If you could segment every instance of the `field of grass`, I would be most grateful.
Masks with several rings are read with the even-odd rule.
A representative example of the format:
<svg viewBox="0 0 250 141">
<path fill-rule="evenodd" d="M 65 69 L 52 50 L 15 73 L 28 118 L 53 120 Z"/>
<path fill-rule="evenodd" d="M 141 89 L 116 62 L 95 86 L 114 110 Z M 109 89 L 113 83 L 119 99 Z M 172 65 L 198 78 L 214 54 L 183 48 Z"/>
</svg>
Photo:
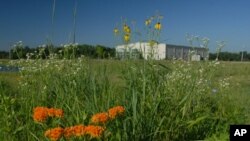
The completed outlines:
<svg viewBox="0 0 250 141">
<path fill-rule="evenodd" d="M 0 126 L 0 140 L 48 140 L 52 139 L 59 140 L 142 140 L 184 141 L 182 140 L 228 140 L 229 137 L 228 132 L 230 124 L 250 124 L 250 113 L 249 109 L 250 89 L 250 63 L 246 62 L 193 62 L 171 61 L 145 61 L 141 60 L 137 61 L 127 60 L 123 61 L 115 60 L 91 60 L 83 58 L 72 60 L 58 60 L 54 59 L 46 60 L 26 60 L 8 61 L 4 60 L 4 63 L 22 67 L 21 71 L 17 73 L 0 73 Z M 52 109 L 62 110 L 64 114 L 58 115 L 51 115 L 46 112 L 36 113 L 35 107 L 47 107 L 45 109 Z M 114 118 L 110 112 L 110 108 L 118 106 L 126 110 L 118 112 Z M 83 131 L 76 130 L 76 125 L 81 126 Z M 89 126 L 95 128 L 90 131 Z M 74 131 L 68 132 L 71 127 Z"/>
</svg>

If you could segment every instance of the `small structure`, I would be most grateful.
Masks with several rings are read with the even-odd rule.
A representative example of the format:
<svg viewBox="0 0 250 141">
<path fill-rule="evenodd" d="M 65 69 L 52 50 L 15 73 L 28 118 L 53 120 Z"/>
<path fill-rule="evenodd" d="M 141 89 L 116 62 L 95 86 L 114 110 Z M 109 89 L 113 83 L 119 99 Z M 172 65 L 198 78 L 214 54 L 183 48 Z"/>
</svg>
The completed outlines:
<svg viewBox="0 0 250 141">
<path fill-rule="evenodd" d="M 136 59 L 137 58 L 151 59 L 156 60 L 173 59 L 190 60 L 197 61 L 204 60 L 208 60 L 208 51 L 206 48 L 202 48 L 185 46 L 177 45 L 173 45 L 161 43 L 160 44 L 155 42 L 147 43 L 149 42 L 135 42 L 137 43 L 132 43 L 124 45 L 118 45 L 116 48 L 116 57 L 121 59 L 128 58 Z"/>
</svg>

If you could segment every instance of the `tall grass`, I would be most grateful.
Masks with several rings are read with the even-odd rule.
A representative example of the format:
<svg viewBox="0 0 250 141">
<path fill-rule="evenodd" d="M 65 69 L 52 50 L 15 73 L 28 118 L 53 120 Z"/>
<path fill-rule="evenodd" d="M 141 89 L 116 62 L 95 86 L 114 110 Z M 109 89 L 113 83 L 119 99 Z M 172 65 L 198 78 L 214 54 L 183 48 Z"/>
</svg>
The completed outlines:
<svg viewBox="0 0 250 141">
<path fill-rule="evenodd" d="M 244 116 L 243 107 L 236 103 L 229 91 L 229 84 L 227 79 L 214 77 L 220 65 L 215 62 L 208 62 L 194 63 L 178 61 L 171 62 L 166 65 L 165 61 L 157 62 L 152 61 L 144 63 L 139 61 L 122 62 L 125 63 L 116 72 L 121 78 L 117 84 L 117 80 L 114 82 L 109 73 L 119 65 L 115 62 L 109 64 L 97 62 L 82 58 L 72 60 L 23 60 L 11 62 L 24 68 L 20 73 L 21 77 L 18 81 L 18 92 L 10 92 L 11 87 L 5 81 L 1 81 L 1 129 L 1 134 L 0 138 L 3 140 L 45 140 L 44 133 L 47 129 L 59 126 L 64 127 L 80 124 L 86 125 L 90 124 L 90 117 L 96 113 L 107 111 L 110 107 L 121 105 L 125 107 L 126 113 L 121 117 L 106 125 L 106 130 L 103 136 L 97 140 L 201 140 L 211 136 L 216 137 L 228 133 L 229 124 L 244 123 L 244 118 L 238 118 Z M 43 123 L 38 123 L 34 122 L 32 117 L 33 111 L 33 107 L 42 106 L 60 108 L 64 110 L 64 118 L 54 120 L 50 119 Z M 93 64 L 100 63 L 99 67 Z"/>
</svg>

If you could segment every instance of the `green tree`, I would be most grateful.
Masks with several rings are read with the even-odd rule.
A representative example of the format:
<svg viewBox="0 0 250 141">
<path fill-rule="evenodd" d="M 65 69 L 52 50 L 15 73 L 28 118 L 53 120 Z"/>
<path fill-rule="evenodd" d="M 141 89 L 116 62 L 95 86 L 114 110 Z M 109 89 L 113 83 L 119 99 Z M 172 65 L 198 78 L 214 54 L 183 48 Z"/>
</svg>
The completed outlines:
<svg viewBox="0 0 250 141">
<path fill-rule="evenodd" d="M 98 58 L 102 58 L 104 53 L 104 48 L 102 46 L 98 45 L 96 47 L 96 52 L 98 56 Z"/>
</svg>

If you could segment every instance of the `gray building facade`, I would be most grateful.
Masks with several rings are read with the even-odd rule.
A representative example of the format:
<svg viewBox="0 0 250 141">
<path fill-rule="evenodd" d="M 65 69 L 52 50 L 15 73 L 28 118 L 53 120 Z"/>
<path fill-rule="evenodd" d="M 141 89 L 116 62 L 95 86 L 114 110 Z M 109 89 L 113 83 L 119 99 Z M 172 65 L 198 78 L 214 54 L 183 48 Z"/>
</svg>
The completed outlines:
<svg viewBox="0 0 250 141">
<path fill-rule="evenodd" d="M 150 43 L 144 42 L 136 42 L 138 43 L 133 43 L 126 45 L 118 45 L 116 48 L 116 57 L 121 59 L 126 58 L 131 58 L 138 59 L 141 57 L 140 56 L 145 59 L 149 59 L 148 58 L 151 54 L 151 59 L 158 60 L 168 59 L 169 60 L 175 59 L 180 60 L 189 60 L 193 61 L 208 60 L 209 54 L 208 49 L 206 48 L 196 47 L 192 47 L 180 45 L 165 44 L 163 43 L 159 44 L 159 43 L 154 45 L 153 47 L 148 44 Z"/>
<path fill-rule="evenodd" d="M 187 46 L 177 45 L 166 44 L 166 59 L 178 59 L 187 60 L 192 59 L 188 57 L 192 57 L 194 55 L 199 56 L 200 60 L 208 60 L 209 54 L 208 49 L 204 48 L 192 47 Z"/>
</svg>

